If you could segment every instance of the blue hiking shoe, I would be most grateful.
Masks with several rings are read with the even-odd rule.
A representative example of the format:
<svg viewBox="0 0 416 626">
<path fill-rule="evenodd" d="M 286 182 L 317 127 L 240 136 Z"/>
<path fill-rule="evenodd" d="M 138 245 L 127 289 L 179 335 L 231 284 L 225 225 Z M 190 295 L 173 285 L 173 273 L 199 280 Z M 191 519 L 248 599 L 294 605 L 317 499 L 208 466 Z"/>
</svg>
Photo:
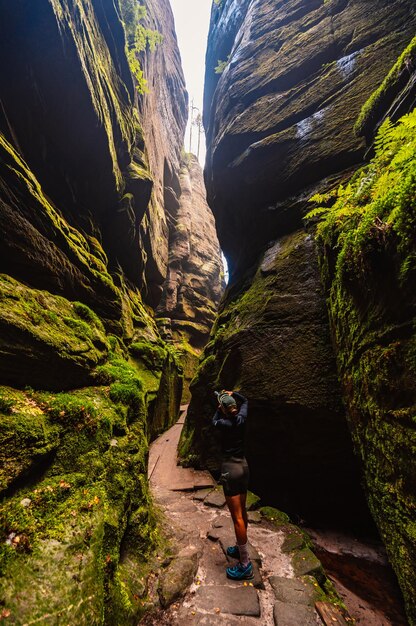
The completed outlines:
<svg viewBox="0 0 416 626">
<path fill-rule="evenodd" d="M 252 563 L 250 562 L 245 566 L 239 561 L 236 566 L 232 567 L 228 567 L 226 570 L 227 577 L 233 580 L 250 580 L 254 578 L 253 569 Z"/>
<path fill-rule="evenodd" d="M 240 557 L 240 553 L 238 545 L 233 545 L 235 546 L 231 546 L 227 547 L 226 553 L 227 555 L 228 556 L 235 559 L 239 559 Z"/>
</svg>

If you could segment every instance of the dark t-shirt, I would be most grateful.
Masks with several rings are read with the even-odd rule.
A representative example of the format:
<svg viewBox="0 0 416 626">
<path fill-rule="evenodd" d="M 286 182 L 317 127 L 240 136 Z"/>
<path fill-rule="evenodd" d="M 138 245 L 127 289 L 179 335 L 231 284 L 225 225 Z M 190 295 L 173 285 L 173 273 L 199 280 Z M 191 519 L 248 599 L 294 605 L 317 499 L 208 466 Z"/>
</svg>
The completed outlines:
<svg viewBox="0 0 416 626">
<path fill-rule="evenodd" d="M 236 415 L 230 416 L 223 413 L 221 409 L 217 409 L 212 421 L 214 427 L 220 429 L 221 435 L 221 450 L 224 457 L 229 457 L 234 456 L 242 459 L 245 455 L 245 427 L 248 409 L 248 400 L 241 394 L 237 392 L 233 392 L 232 396 L 241 403 L 239 411 Z"/>
</svg>

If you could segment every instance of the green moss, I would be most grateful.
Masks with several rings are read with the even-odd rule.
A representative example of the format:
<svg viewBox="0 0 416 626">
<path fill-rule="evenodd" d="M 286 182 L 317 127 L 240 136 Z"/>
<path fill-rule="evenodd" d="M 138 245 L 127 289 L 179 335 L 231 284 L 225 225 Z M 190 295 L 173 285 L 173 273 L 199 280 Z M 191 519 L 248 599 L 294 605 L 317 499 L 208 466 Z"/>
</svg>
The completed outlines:
<svg viewBox="0 0 416 626">
<path fill-rule="evenodd" d="M 45 369 L 51 367 L 49 362 L 52 357 L 56 362 L 66 362 L 73 367 L 74 372 L 79 368 L 83 368 L 86 372 L 106 358 L 109 346 L 101 323 L 95 315 L 89 322 L 85 321 L 85 309 L 81 310 L 83 317 L 78 316 L 79 304 L 74 304 L 62 297 L 53 295 L 47 292 L 29 288 L 8 276 L 0 274 L 0 321 L 14 339 L 7 351 L 13 356 L 15 345 L 25 344 L 26 359 L 32 358 L 34 362 L 43 357 Z M 26 380 L 31 383 L 29 368 Z M 7 371 L 6 363 L 2 366 Z M 51 371 L 47 369 L 50 378 Z"/>
<path fill-rule="evenodd" d="M 4 137 L 0 135 L 0 151 L 4 165 L 18 180 L 19 185 L 33 200 L 36 204 L 36 210 L 42 220 L 48 225 L 54 234 L 54 239 L 70 261 L 95 282 L 102 285 L 109 297 L 115 300 L 120 300 L 120 294 L 108 272 L 105 262 L 106 258 L 101 246 L 95 238 L 87 238 L 68 223 L 53 206 L 46 197 L 37 179 L 13 147 Z"/>
<path fill-rule="evenodd" d="M 348 410 L 348 418 L 356 452 L 362 461 L 369 505 L 398 578 L 405 600 L 410 624 L 416 624 L 416 605 L 414 595 L 416 584 L 416 539 L 413 528 L 416 500 L 414 488 L 416 441 L 414 417 L 416 413 L 415 354 L 416 329 L 414 319 L 416 262 L 416 217 L 415 208 L 416 174 L 416 111 L 402 118 L 396 126 L 385 122 L 376 140 L 376 154 L 370 163 L 356 174 L 348 186 L 336 191 L 334 204 L 323 209 L 323 221 L 318 225 L 317 236 L 321 246 L 321 262 L 322 274 L 327 290 L 329 311 L 340 376 Z"/>
<path fill-rule="evenodd" d="M 258 496 L 254 493 L 250 491 L 247 492 L 246 506 L 247 510 L 253 510 L 257 509 L 260 502 L 260 497 Z"/>
<path fill-rule="evenodd" d="M 416 58 L 416 37 L 414 37 L 394 65 L 378 89 L 371 95 L 362 108 L 354 128 L 357 135 L 361 135 L 365 127 L 368 122 L 378 109 L 386 94 L 391 87 L 395 85 L 399 76 L 405 67 L 414 65 Z"/>
<path fill-rule="evenodd" d="M 274 508 L 275 507 L 266 506 L 259 509 L 262 516 L 273 523 L 276 526 L 282 526 L 290 523 L 290 519 L 287 514 Z"/>
<path fill-rule="evenodd" d="M 0 493 L 11 485 L 14 481 L 29 471 L 36 471 L 36 467 L 40 465 L 48 455 L 59 447 L 60 440 L 58 428 L 52 424 L 43 410 L 35 403 L 29 394 L 6 387 L 0 387 L 0 394 L 11 409 L 0 417 Z"/>
<path fill-rule="evenodd" d="M 130 353 L 135 357 L 143 361 L 146 366 L 151 370 L 161 370 L 166 359 L 167 353 L 166 347 L 148 342 L 144 341 L 132 343 L 129 348 Z"/>
</svg>

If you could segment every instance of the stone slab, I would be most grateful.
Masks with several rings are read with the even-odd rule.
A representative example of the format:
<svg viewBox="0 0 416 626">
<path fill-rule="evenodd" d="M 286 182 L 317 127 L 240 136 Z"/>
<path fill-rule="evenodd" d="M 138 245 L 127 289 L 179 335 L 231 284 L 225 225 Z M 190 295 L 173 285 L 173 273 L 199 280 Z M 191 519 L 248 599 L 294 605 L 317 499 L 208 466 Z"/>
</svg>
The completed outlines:
<svg viewBox="0 0 416 626">
<path fill-rule="evenodd" d="M 218 541 L 220 538 L 220 534 L 216 529 L 212 529 L 207 532 L 207 538 L 212 541 Z"/>
<path fill-rule="evenodd" d="M 310 606 L 314 606 L 315 602 L 319 599 L 319 593 L 313 585 L 305 583 L 303 580 L 286 578 L 275 576 L 271 576 L 269 580 L 274 592 L 275 596 L 278 601 L 296 604 L 302 604 Z"/>
<path fill-rule="evenodd" d="M 320 622 L 319 618 L 314 608 L 310 606 L 300 604 L 300 605 L 277 601 L 275 604 L 273 614 L 275 626 L 317 626 Z"/>
<path fill-rule="evenodd" d="M 248 511 L 248 513 L 247 514 L 249 523 L 253 524 L 257 524 L 261 523 L 262 519 L 262 517 L 259 511 Z"/>
<path fill-rule="evenodd" d="M 182 626 L 242 626 L 241 617 L 235 616 L 228 614 L 220 614 L 204 613 L 196 611 L 193 607 L 186 608 L 181 606 L 175 624 Z"/>
<path fill-rule="evenodd" d="M 234 615 L 260 617 L 260 605 L 257 591 L 251 586 L 244 587 L 214 586 L 199 587 L 195 595 L 195 602 L 197 607 L 203 610 L 216 613 L 219 608 L 219 613 L 224 613 Z"/>
<path fill-rule="evenodd" d="M 264 584 L 263 579 L 260 572 L 260 568 L 257 562 L 253 560 L 252 561 L 254 578 L 250 581 L 248 582 L 252 584 L 254 588 L 264 590 L 265 588 Z"/>
<path fill-rule="evenodd" d="M 305 549 L 297 551 L 293 554 L 292 561 L 293 570 L 296 576 L 300 576 L 309 574 L 315 576 L 319 581 L 324 578 L 323 568 L 321 563 L 314 553 L 310 549 L 306 548 Z"/>
<path fill-rule="evenodd" d="M 211 493 L 212 489 L 202 489 L 200 490 L 199 490 L 194 494 L 193 499 L 201 502 Z"/>
<path fill-rule="evenodd" d="M 216 483 L 209 472 L 200 470 L 193 470 L 194 482 L 195 489 L 203 489 L 210 488 L 214 487 Z"/>
<path fill-rule="evenodd" d="M 217 508 L 223 508 L 226 502 L 224 495 L 221 491 L 213 490 L 204 500 L 204 505 Z"/>
<path fill-rule="evenodd" d="M 219 514 L 212 524 L 213 528 L 221 528 L 228 529 L 228 531 L 233 532 L 234 529 L 231 517 L 229 513 L 225 515 L 223 514 Z"/>
</svg>

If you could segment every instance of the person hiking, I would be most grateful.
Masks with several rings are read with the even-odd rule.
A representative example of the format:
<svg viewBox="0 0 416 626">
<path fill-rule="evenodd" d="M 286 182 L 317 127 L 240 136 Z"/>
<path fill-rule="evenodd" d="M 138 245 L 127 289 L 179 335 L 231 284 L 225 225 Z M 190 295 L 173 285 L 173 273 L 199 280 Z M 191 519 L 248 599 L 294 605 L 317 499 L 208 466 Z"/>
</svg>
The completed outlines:
<svg viewBox="0 0 416 626">
<path fill-rule="evenodd" d="M 248 407 L 248 400 L 241 394 L 235 391 L 216 392 L 219 404 L 216 412 L 212 420 L 213 426 L 221 431 L 221 446 L 222 458 L 220 482 L 223 486 L 225 498 L 233 521 L 236 538 L 236 545 L 228 547 L 226 551 L 228 556 L 238 559 L 238 563 L 232 567 L 227 567 L 226 572 L 228 578 L 235 580 L 249 580 L 253 578 L 253 567 L 248 552 L 247 529 L 248 522 L 246 507 L 246 500 L 249 477 L 249 470 L 245 455 L 244 438 Z M 240 404 L 240 408 L 237 407 L 237 400 Z"/>
</svg>

